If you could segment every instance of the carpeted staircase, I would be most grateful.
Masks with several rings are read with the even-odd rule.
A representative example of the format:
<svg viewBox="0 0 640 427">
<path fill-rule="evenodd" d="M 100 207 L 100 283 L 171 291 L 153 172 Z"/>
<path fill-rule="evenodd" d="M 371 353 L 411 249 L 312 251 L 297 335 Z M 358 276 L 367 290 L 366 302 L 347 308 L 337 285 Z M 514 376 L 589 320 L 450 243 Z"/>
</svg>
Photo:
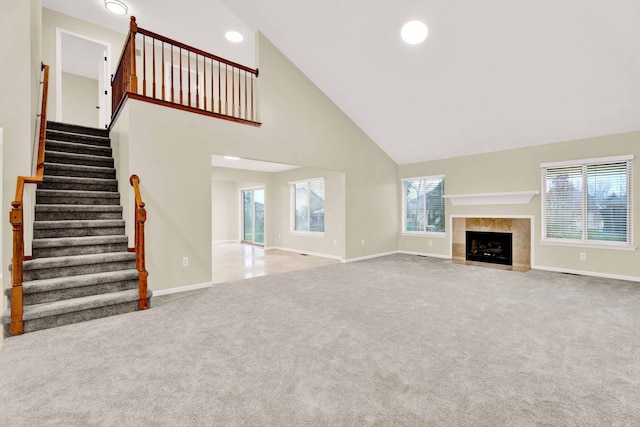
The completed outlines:
<svg viewBox="0 0 640 427">
<path fill-rule="evenodd" d="M 35 220 L 33 226 L 32 260 L 24 261 L 24 332 L 28 332 L 138 310 L 138 275 L 135 262 L 135 253 L 128 251 L 128 240 L 126 234 L 108 131 L 53 122 L 47 122 L 44 177 L 36 192 Z M 2 317 L 5 337 L 10 335 L 10 313 L 8 309 Z M 10 287 L 4 292 L 9 297 Z"/>
</svg>

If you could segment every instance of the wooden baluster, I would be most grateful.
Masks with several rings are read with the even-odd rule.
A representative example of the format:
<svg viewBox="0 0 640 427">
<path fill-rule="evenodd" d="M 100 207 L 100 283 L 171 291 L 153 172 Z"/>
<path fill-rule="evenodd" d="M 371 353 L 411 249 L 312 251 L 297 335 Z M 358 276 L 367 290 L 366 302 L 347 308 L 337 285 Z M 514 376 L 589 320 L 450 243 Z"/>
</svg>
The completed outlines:
<svg viewBox="0 0 640 427">
<path fill-rule="evenodd" d="M 174 83 L 174 62 L 173 45 L 171 45 L 171 103 L 175 103 Z"/>
<path fill-rule="evenodd" d="M 146 96 L 146 86 L 147 88 L 146 79 L 146 37 L 143 33 L 143 96 Z"/>
<path fill-rule="evenodd" d="M 202 109 L 207 110 L 207 90 L 206 85 L 207 81 L 206 76 L 206 57 L 203 57 L 203 105 Z"/>
<path fill-rule="evenodd" d="M 156 72 L 155 51 L 155 38 L 153 38 L 152 41 L 152 92 L 153 98 L 156 98 Z"/>
<path fill-rule="evenodd" d="M 228 67 L 226 63 L 225 64 L 225 114 L 229 115 L 228 114 Z"/>
<path fill-rule="evenodd" d="M 231 116 L 235 118 L 236 113 L 235 98 L 235 67 L 232 67 L 231 71 L 232 73 L 231 75 L 232 79 L 231 83 L 232 97 L 232 111 Z"/>
<path fill-rule="evenodd" d="M 222 108 L 221 79 L 221 65 L 219 61 L 217 61 L 218 63 L 218 113 L 222 114 Z"/>
<path fill-rule="evenodd" d="M 191 78 L 190 59 L 190 51 L 187 51 L 188 61 L 188 73 L 187 77 L 188 83 L 188 106 L 191 107 Z"/>
<path fill-rule="evenodd" d="M 180 54 L 179 61 L 179 70 L 180 78 L 179 82 L 180 98 L 180 104 L 184 106 L 183 99 L 183 82 L 182 61 L 182 48 L 180 48 L 179 51 L 179 56 Z"/>
<path fill-rule="evenodd" d="M 254 121 L 255 121 L 254 110 L 254 77 L 251 77 L 251 120 Z"/>
<path fill-rule="evenodd" d="M 130 52 L 129 53 L 130 73 L 127 78 L 127 82 L 129 86 L 127 91 L 135 94 L 138 93 L 138 86 L 136 66 L 135 45 L 135 39 L 137 31 L 137 27 L 136 18 L 133 16 L 131 16 L 130 21 L 130 30 L 129 41 L 130 39 L 129 48 Z"/>
<path fill-rule="evenodd" d="M 198 56 L 197 52 L 195 57 L 196 65 L 196 99 L 195 106 L 196 108 L 200 108 L 199 97 L 199 65 Z"/>
<path fill-rule="evenodd" d="M 162 56 L 161 61 L 162 59 L 162 66 L 161 64 L 162 70 L 162 99 L 164 102 L 165 98 L 165 54 L 164 41 L 162 41 Z"/>
<path fill-rule="evenodd" d="M 245 107 L 244 118 L 247 119 L 248 115 L 247 95 L 247 90 L 248 86 L 247 79 L 247 73 L 245 70 L 244 75 L 245 76 L 244 83 L 244 93 Z"/>
</svg>

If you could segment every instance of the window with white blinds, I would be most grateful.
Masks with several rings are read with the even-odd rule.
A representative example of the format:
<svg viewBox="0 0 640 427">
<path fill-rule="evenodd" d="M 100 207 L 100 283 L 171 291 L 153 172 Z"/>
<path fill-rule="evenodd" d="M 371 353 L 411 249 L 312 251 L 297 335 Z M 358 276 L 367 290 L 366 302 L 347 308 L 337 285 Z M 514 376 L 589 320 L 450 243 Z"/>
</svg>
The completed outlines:
<svg viewBox="0 0 640 427">
<path fill-rule="evenodd" d="M 325 188 L 325 181 L 323 177 L 315 179 L 290 183 L 292 204 L 292 231 L 308 233 L 324 233 Z"/>
<path fill-rule="evenodd" d="M 569 243 L 573 242 L 628 246 L 632 245 L 632 165 L 633 155 L 607 158 L 542 164 L 543 206 L 543 240 Z"/>
<path fill-rule="evenodd" d="M 444 176 L 432 176 L 428 177 L 409 178 L 403 180 L 403 233 L 445 233 L 445 227 Z"/>
</svg>

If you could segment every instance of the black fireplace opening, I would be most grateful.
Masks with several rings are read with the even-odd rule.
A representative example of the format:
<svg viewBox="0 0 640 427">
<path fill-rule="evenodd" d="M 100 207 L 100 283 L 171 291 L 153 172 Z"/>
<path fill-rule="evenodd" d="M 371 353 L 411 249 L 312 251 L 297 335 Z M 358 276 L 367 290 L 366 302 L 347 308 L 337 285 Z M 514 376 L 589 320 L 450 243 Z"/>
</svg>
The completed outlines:
<svg viewBox="0 0 640 427">
<path fill-rule="evenodd" d="M 466 260 L 507 265 L 512 265 L 512 233 L 496 232 L 488 232 L 466 231 Z"/>
</svg>

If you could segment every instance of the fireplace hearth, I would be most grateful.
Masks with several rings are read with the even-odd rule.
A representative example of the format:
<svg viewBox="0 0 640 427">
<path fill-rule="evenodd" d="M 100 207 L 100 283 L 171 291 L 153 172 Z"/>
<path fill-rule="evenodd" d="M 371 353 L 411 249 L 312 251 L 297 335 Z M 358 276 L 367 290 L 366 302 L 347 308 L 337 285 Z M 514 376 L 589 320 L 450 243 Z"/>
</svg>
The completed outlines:
<svg viewBox="0 0 640 427">
<path fill-rule="evenodd" d="M 513 265 L 512 246 L 513 237 L 512 233 L 479 231 L 472 231 L 466 230 L 466 261 L 472 261 L 508 265 Z"/>
</svg>

